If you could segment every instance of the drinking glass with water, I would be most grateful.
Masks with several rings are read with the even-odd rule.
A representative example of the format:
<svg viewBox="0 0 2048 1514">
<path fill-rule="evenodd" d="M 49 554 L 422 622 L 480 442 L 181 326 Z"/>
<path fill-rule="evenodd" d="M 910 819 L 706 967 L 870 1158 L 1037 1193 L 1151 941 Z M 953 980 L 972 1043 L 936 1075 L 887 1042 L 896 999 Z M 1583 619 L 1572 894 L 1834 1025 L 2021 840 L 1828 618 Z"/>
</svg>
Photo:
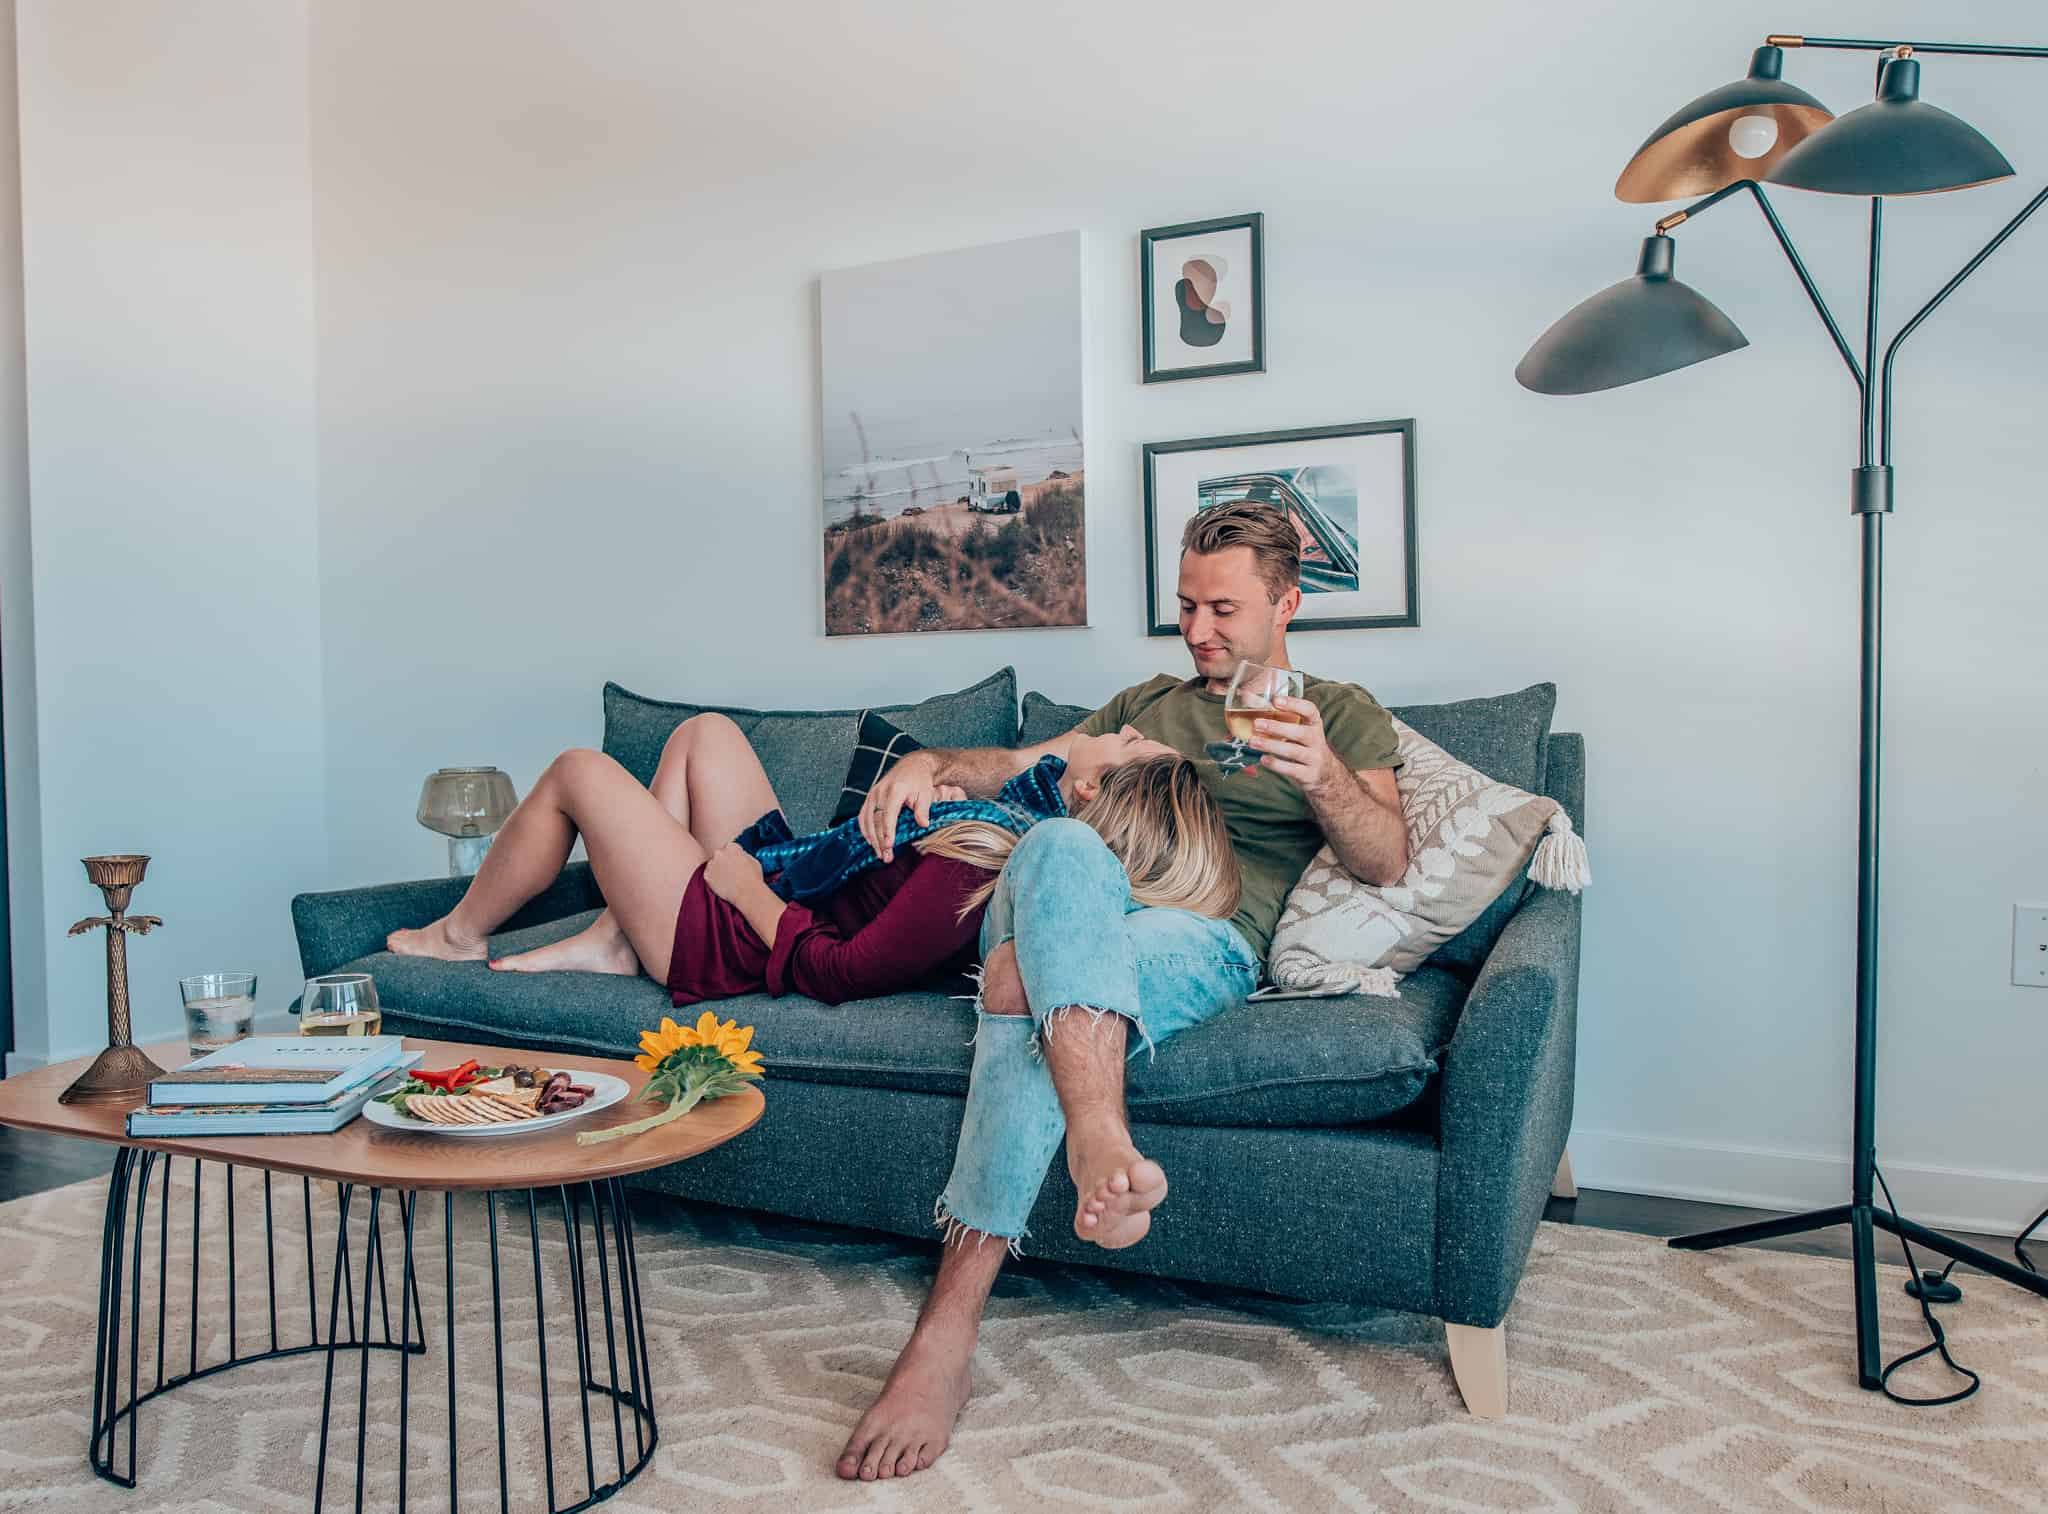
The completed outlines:
<svg viewBox="0 0 2048 1514">
<path fill-rule="evenodd" d="M 197 1058 L 248 1037 L 252 1033 L 258 976 L 252 973 L 208 973 L 184 977 L 178 981 L 187 1021 L 189 1053 Z"/>
</svg>

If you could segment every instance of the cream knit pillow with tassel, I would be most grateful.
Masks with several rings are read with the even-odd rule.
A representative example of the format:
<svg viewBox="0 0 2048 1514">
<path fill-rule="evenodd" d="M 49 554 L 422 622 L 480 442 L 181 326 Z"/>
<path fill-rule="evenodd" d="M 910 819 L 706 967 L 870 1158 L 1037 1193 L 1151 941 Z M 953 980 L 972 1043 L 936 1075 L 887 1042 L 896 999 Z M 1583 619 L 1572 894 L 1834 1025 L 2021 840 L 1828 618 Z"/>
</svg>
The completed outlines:
<svg viewBox="0 0 2048 1514">
<path fill-rule="evenodd" d="M 1493 781 L 1395 719 L 1400 758 L 1397 786 L 1408 829 L 1410 864 L 1400 883 L 1378 888 L 1358 881 L 1339 864 L 1328 846 L 1317 853 L 1289 896 L 1274 938 L 1267 971 L 1274 984 L 1288 988 L 1326 988 L 1342 984 L 1357 992 L 1398 996 L 1398 975 L 1418 967 L 1436 948 L 1465 930 L 1522 872 L 1543 887 L 1579 892 L 1591 880 L 1586 849 L 1558 801 Z"/>
</svg>

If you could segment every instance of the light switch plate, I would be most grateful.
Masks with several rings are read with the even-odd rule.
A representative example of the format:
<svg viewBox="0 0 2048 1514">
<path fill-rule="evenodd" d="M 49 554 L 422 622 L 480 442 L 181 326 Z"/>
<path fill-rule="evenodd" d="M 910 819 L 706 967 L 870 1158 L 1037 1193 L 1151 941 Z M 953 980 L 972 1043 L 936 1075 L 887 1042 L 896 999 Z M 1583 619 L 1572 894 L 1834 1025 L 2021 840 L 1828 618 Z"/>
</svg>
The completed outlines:
<svg viewBox="0 0 2048 1514">
<path fill-rule="evenodd" d="M 2014 914 L 2012 982 L 2016 985 L 2048 987 L 2048 907 L 2015 905 Z"/>
</svg>

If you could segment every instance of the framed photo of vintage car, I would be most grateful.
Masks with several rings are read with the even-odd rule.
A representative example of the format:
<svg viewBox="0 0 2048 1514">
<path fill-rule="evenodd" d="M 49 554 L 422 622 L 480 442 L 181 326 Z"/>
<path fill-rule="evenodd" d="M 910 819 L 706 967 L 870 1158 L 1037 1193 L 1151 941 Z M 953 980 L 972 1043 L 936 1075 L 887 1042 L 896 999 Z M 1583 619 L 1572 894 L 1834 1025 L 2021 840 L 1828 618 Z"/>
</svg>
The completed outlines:
<svg viewBox="0 0 2048 1514">
<path fill-rule="evenodd" d="M 1291 630 L 1415 627 L 1420 624 L 1413 419 L 1401 419 L 1145 444 L 1143 451 L 1146 533 L 1148 634 L 1178 635 L 1177 579 L 1183 534 L 1190 522 L 1204 511 L 1249 499 L 1285 512 L 1300 533 L 1303 601 Z"/>
</svg>

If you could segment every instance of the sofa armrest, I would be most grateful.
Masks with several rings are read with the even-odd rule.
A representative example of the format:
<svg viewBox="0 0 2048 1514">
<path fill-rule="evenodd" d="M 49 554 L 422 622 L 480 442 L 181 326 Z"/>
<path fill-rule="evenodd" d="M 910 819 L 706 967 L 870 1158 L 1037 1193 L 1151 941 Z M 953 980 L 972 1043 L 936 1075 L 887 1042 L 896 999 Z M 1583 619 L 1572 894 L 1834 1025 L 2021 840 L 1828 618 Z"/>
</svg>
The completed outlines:
<svg viewBox="0 0 2048 1514">
<path fill-rule="evenodd" d="M 309 976 L 330 972 L 353 960 L 384 950 L 386 937 L 392 929 L 421 927 L 449 912 L 468 888 L 467 878 L 452 877 L 394 883 L 296 896 L 291 905 L 303 970 Z M 568 865 L 550 886 L 516 913 L 501 929 L 511 932 L 603 906 L 604 901 L 586 862 Z"/>
<path fill-rule="evenodd" d="M 1440 1315 L 1449 1322 L 1487 1328 L 1499 1323 L 1511 1302 L 1568 1137 L 1573 1113 L 1581 905 L 1578 895 L 1538 889 L 1510 919 L 1475 981 L 1442 1064 L 1436 1280 Z"/>
</svg>

